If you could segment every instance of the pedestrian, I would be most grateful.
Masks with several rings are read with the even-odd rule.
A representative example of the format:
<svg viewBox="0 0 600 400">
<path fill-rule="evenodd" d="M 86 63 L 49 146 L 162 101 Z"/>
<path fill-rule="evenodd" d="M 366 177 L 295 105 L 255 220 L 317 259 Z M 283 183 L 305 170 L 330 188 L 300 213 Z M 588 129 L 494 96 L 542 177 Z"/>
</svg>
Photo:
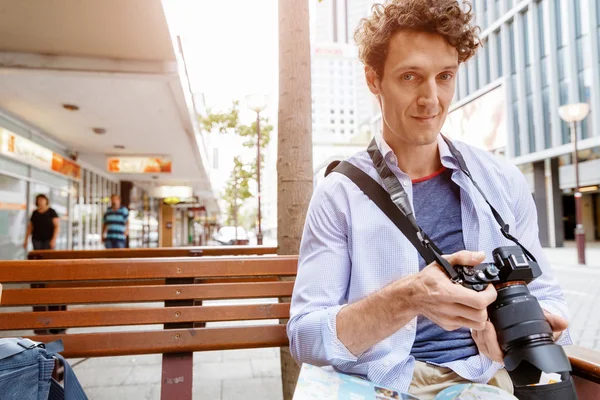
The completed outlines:
<svg viewBox="0 0 600 400">
<path fill-rule="evenodd" d="M 117 248 L 126 248 L 126 239 L 129 234 L 129 224 L 128 222 L 129 210 L 125 207 L 121 205 L 121 200 L 120 196 L 113 194 L 111 197 L 111 207 L 108 208 L 103 219 L 103 226 L 102 239 L 105 245 L 106 249 Z"/>
<path fill-rule="evenodd" d="M 36 210 L 33 211 L 28 226 L 23 246 L 27 251 L 29 235 L 31 235 L 34 250 L 52 250 L 56 248 L 56 243 L 60 228 L 60 221 L 58 215 L 55 210 L 49 207 L 49 201 L 47 196 L 39 193 L 36 197 Z"/>
<path fill-rule="evenodd" d="M 498 295 L 492 284 L 480 293 L 452 283 L 437 262 L 427 263 L 403 233 L 354 182 L 341 173 L 332 173 L 315 190 L 307 213 L 287 330 L 292 354 L 297 362 L 332 366 L 338 371 L 366 378 L 381 386 L 392 387 L 428 400 L 445 387 L 469 381 L 495 385 L 513 393 L 513 383 L 503 364 L 503 354 L 486 309 Z M 470 24 L 473 17 L 469 6 L 455 0 L 393 0 L 374 6 L 371 17 L 362 20 L 356 35 L 360 57 L 365 65 L 366 80 L 382 111 L 381 129 L 367 149 L 350 158 L 349 163 L 389 193 L 407 220 L 412 215 L 416 233 L 420 228 L 436 243 L 450 264 L 473 266 L 491 259 L 493 249 L 511 244 L 502 234 L 494 214 L 479 191 L 493 201 L 494 211 L 505 219 L 521 244 L 535 255 L 543 274 L 528 287 L 539 302 L 550 326 L 557 335 L 567 328 L 567 304 L 538 239 L 537 212 L 528 184 L 520 170 L 486 152 L 457 141 L 447 141 L 440 133 L 455 93 L 459 65 L 473 56 L 479 46 L 478 29 Z M 570 344 L 567 331 L 557 343 Z M 472 168 L 468 176 L 459 161 Z"/>
</svg>

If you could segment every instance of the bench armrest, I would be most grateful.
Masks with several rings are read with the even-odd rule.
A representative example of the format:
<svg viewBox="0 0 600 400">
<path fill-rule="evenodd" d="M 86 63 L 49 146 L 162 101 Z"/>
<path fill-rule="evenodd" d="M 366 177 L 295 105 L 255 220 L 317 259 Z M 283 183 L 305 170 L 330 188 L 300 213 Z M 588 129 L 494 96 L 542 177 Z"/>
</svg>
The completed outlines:
<svg viewBox="0 0 600 400">
<path fill-rule="evenodd" d="M 573 375 L 600 384 L 600 351 L 590 349 L 572 345 L 566 346 L 564 348 L 570 360 L 573 370 Z"/>
</svg>

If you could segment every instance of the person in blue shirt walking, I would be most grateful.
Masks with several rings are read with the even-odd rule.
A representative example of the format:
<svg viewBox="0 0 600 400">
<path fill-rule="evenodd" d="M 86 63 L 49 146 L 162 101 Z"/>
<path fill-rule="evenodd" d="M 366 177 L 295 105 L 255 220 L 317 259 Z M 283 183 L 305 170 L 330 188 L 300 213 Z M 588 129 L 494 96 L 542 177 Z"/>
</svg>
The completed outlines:
<svg viewBox="0 0 600 400">
<path fill-rule="evenodd" d="M 102 238 L 106 248 L 108 249 L 115 248 L 126 248 L 126 239 L 129 234 L 129 224 L 128 222 L 129 212 L 127 208 L 121 205 L 121 200 L 120 196 L 113 194 L 111 197 L 111 207 L 108 208 L 103 219 L 103 229 Z"/>
</svg>

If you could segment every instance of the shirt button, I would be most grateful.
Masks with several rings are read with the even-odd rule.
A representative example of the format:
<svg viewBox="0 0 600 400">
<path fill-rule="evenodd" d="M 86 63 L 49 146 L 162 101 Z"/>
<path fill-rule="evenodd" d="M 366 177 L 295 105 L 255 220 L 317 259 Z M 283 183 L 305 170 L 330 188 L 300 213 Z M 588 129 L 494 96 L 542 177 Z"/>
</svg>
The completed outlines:
<svg viewBox="0 0 600 400">
<path fill-rule="evenodd" d="M 403 186 L 408 187 L 409 185 L 409 181 L 410 180 L 406 179 L 402 181 L 403 185 Z"/>
<path fill-rule="evenodd" d="M 393 156 L 390 156 L 390 163 L 395 164 L 397 164 L 397 160 L 395 156 L 391 155 Z"/>
</svg>

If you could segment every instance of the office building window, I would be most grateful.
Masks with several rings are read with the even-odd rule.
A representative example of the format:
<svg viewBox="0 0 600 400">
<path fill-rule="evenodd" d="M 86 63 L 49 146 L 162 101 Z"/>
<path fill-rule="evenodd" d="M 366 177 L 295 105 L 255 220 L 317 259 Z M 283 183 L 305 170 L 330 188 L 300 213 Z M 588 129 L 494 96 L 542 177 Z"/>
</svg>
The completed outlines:
<svg viewBox="0 0 600 400">
<path fill-rule="evenodd" d="M 516 71 L 516 57 L 514 56 L 515 42 L 515 38 L 514 25 L 512 22 L 508 24 L 509 40 L 509 50 L 511 54 L 511 73 L 515 73 Z"/>
<path fill-rule="evenodd" d="M 541 60 L 541 74 L 542 86 L 544 87 L 548 85 L 549 84 L 548 77 L 547 66 L 548 58 L 544 56 Z"/>
<path fill-rule="evenodd" d="M 590 33 L 589 18 L 589 9 L 587 1 L 574 1 L 575 13 L 576 24 L 575 22 L 576 37 L 580 37 L 586 35 Z M 598 2 L 596 2 L 598 8 Z"/>
<path fill-rule="evenodd" d="M 531 62 L 530 56 L 529 45 L 529 30 L 528 12 L 521 13 L 522 29 L 522 38 L 519 38 L 519 40 L 523 40 L 523 48 L 524 52 L 525 66 L 529 66 Z"/>
<path fill-rule="evenodd" d="M 549 97 L 549 87 L 546 86 L 542 91 L 543 101 L 543 107 L 544 137 L 545 141 L 544 148 L 551 148 L 551 129 L 552 131 L 551 118 L 550 106 Z"/>
<path fill-rule="evenodd" d="M 538 3 L 538 30 L 539 38 L 540 54 L 543 56 L 547 55 L 546 42 L 545 44 L 544 17 L 544 8 L 545 8 L 542 3 Z"/>
<path fill-rule="evenodd" d="M 567 49 L 567 47 L 563 47 L 558 50 L 558 66 L 559 80 L 562 80 L 566 78 L 566 67 L 565 62 L 566 64 L 565 56 L 566 58 L 568 54 Z"/>
<path fill-rule="evenodd" d="M 566 81 L 562 80 L 559 84 L 559 104 L 563 105 L 568 103 L 568 85 Z M 570 143 L 570 136 L 569 127 L 567 123 L 561 120 L 562 142 L 564 144 Z"/>
<path fill-rule="evenodd" d="M 520 157 L 521 153 L 520 142 L 519 121 L 518 102 L 515 101 L 512 105 L 513 113 L 513 131 L 512 133 L 514 140 L 513 139 L 515 150 L 515 155 Z"/>
<path fill-rule="evenodd" d="M 496 58 L 498 65 L 497 64 L 498 75 L 496 78 L 500 77 L 504 75 L 503 67 L 502 46 L 503 45 L 502 40 L 501 32 L 499 31 L 495 33 L 496 39 Z"/>
<path fill-rule="evenodd" d="M 585 70 L 580 72 L 578 81 L 579 85 L 579 101 L 587 103 L 590 103 L 590 94 L 592 82 L 591 77 L 592 72 L 589 68 Z M 590 137 L 590 118 L 585 118 L 581 124 L 581 137 L 586 138 Z"/>
<path fill-rule="evenodd" d="M 533 104 L 533 100 L 530 94 L 527 98 L 527 131 L 529 146 L 529 152 L 535 152 L 535 130 L 534 123 Z"/>
</svg>

